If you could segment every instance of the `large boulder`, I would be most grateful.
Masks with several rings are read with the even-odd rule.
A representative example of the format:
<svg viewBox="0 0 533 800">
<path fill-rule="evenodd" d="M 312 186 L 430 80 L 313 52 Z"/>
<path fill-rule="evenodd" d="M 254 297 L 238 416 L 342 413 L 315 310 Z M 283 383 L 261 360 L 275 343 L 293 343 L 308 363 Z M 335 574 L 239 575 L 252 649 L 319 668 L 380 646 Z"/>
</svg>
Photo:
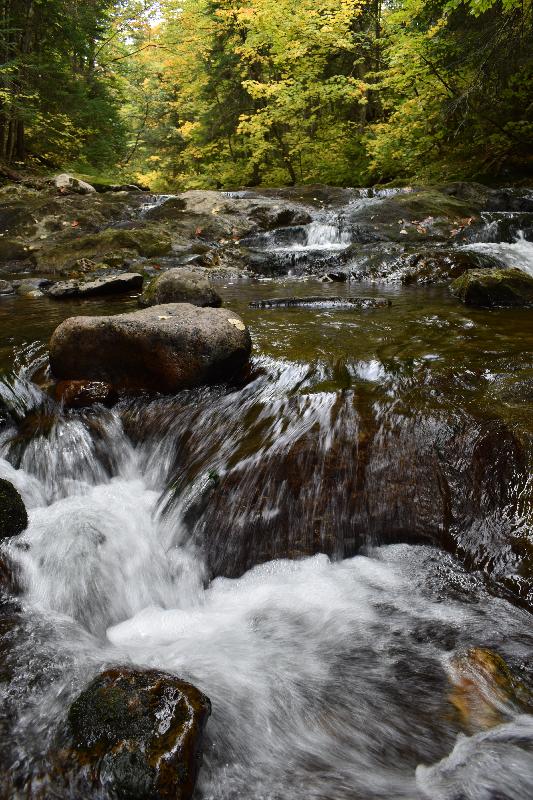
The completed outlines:
<svg viewBox="0 0 533 800">
<path fill-rule="evenodd" d="M 69 174 L 65 173 L 57 176 L 52 179 L 52 185 L 61 192 L 64 193 L 75 193 L 85 195 L 95 193 L 96 189 L 92 185 Z"/>
<path fill-rule="evenodd" d="M 202 758 L 202 746 L 204 730 L 212 709 L 209 699 L 193 686 L 172 675 L 154 670 L 140 671 L 125 666 L 108 670 L 95 678 L 71 705 L 58 756 L 59 765 L 71 781 L 85 784 L 77 787 L 82 793 L 75 796 L 86 796 L 82 789 L 123 800 L 187 800 L 192 797 Z"/>
<path fill-rule="evenodd" d="M 508 306 L 524 306 L 533 305 L 533 277 L 518 268 L 505 268 L 503 269 L 492 269 L 470 270 L 466 272 L 454 282 L 451 287 L 454 294 L 466 304 L 470 305 L 487 307 Z"/>
<path fill-rule="evenodd" d="M 344 214 L 346 228 L 350 230 L 354 241 L 363 242 L 381 241 L 416 242 L 429 240 L 438 241 L 455 237 L 476 220 L 482 207 L 480 201 L 466 200 L 452 196 L 439 189 L 424 188 L 426 189 L 406 190 L 376 200 L 374 204 L 354 204 L 352 209 L 347 208 Z"/>
<path fill-rule="evenodd" d="M 95 278 L 91 280 L 80 281 L 76 280 L 62 281 L 55 284 L 48 290 L 48 295 L 56 299 L 68 299 L 74 297 L 88 297 L 120 294 L 139 291 L 142 289 L 143 279 L 141 275 L 137 273 L 123 273 L 115 275 Z"/>
<path fill-rule="evenodd" d="M 140 299 L 140 305 L 144 307 L 169 303 L 189 303 L 193 305 L 204 307 L 219 307 L 223 304 L 221 297 L 211 285 L 207 279 L 205 270 L 198 270 L 175 268 L 153 278 L 145 288 Z"/>
<path fill-rule="evenodd" d="M 176 197 L 169 197 L 165 202 L 157 204 L 146 211 L 146 218 L 163 222 L 172 229 L 173 236 L 182 241 L 189 241 L 194 238 L 210 241 L 238 239 L 261 230 L 310 223 L 312 218 L 308 210 L 299 203 L 278 197 L 270 197 L 252 192 L 239 192 L 232 195 L 210 190 L 190 190 Z"/>
<path fill-rule="evenodd" d="M 108 316 L 73 317 L 64 321 L 53 334 L 50 345 L 50 363 L 53 375 L 60 380 L 86 380 L 106 382 L 121 390 L 134 391 L 174 392 L 184 388 L 231 378 L 247 362 L 251 349 L 250 335 L 243 321 L 231 311 L 223 309 L 201 308 L 188 304 L 165 304 L 130 313 Z"/>
<path fill-rule="evenodd" d="M 4 479 L 0 479 L 0 540 L 6 538 L 18 535 L 28 526 L 28 518 L 26 509 L 23 501 L 20 495 L 13 485 L 8 481 Z"/>
</svg>

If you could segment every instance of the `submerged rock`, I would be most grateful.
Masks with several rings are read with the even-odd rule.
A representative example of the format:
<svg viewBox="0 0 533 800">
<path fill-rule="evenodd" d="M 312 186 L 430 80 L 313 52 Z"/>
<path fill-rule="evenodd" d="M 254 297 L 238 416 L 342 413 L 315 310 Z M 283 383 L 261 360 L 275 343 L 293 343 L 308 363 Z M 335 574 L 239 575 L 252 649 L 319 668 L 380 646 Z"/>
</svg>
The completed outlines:
<svg viewBox="0 0 533 800">
<path fill-rule="evenodd" d="M 75 771 L 74 782 L 79 782 L 88 789 L 124 800 L 190 800 L 201 764 L 203 735 L 211 710 L 210 700 L 193 686 L 172 675 L 154 670 L 141 671 L 126 667 L 115 667 L 96 677 L 72 704 L 69 710 L 63 746 L 57 759 L 68 775 Z"/>
<path fill-rule="evenodd" d="M 48 291 L 48 295 L 55 299 L 66 299 L 74 297 L 86 297 L 125 293 L 133 291 L 139 291 L 142 287 L 143 283 L 143 279 L 141 275 L 137 273 L 123 273 L 116 275 L 96 278 L 91 280 L 83 281 L 72 280 L 59 282 L 53 285 Z"/>
<path fill-rule="evenodd" d="M 144 307 L 169 303 L 189 303 L 196 306 L 207 307 L 219 307 L 223 304 L 221 297 L 211 285 L 207 278 L 205 270 L 198 270 L 175 268 L 155 277 L 150 282 L 145 288 L 139 302 Z"/>
<path fill-rule="evenodd" d="M 275 298 L 254 301 L 249 304 L 251 308 L 261 309 L 276 308 L 315 308 L 319 310 L 366 310 L 366 309 L 387 307 L 392 305 L 391 301 L 385 298 L 351 297 L 346 297 L 334 296 L 330 297 L 319 295 L 318 296 Z"/>
<path fill-rule="evenodd" d="M 524 306 L 533 305 L 533 278 L 525 272 L 516 268 L 507 268 L 505 269 L 477 270 L 469 270 L 452 284 L 452 292 L 467 305 L 491 307 L 498 306 Z"/>
<path fill-rule="evenodd" d="M 62 381 L 57 384 L 55 391 L 55 395 L 57 400 L 70 408 L 83 408 L 98 404 L 109 406 L 113 405 L 118 399 L 118 395 L 115 389 L 108 383 L 97 381 Z"/>
<path fill-rule="evenodd" d="M 4 479 L 0 479 L 0 539 L 8 538 L 20 534 L 28 526 L 28 518 L 26 509 L 23 501 L 19 493 L 11 483 Z"/>
<path fill-rule="evenodd" d="M 243 321 L 230 310 L 202 308 L 188 304 L 165 304 L 134 312 L 111 316 L 73 317 L 63 322 L 53 334 L 50 345 L 50 363 L 53 375 L 60 380 L 85 380 L 106 382 L 121 390 L 157 392 L 171 392 L 205 383 L 231 379 L 246 363 L 251 351 L 250 335 Z"/>
<path fill-rule="evenodd" d="M 523 682 L 517 678 L 501 656 L 489 649 L 483 648 L 473 648 L 454 657 L 451 663 L 451 675 L 454 686 L 450 699 L 464 725 L 470 732 L 489 729 L 506 721 L 518 713 L 533 713 L 533 695 Z"/>
</svg>

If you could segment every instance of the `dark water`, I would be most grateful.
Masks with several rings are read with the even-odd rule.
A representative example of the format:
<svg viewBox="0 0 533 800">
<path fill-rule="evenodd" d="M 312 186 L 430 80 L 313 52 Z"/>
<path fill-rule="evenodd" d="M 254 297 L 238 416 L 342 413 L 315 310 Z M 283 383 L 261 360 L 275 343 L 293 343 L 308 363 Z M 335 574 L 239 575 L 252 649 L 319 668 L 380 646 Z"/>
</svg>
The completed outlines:
<svg viewBox="0 0 533 800">
<path fill-rule="evenodd" d="M 74 694 L 104 665 L 128 662 L 170 670 L 198 685 L 214 703 L 197 797 L 215 800 L 393 800 L 524 800 L 533 795 L 533 716 L 484 687 L 484 702 L 497 711 L 497 725 L 487 730 L 470 722 L 451 703 L 457 654 L 474 647 L 500 652 L 525 684 L 531 683 L 531 459 L 533 363 L 533 318 L 530 311 L 480 311 L 462 306 L 443 288 L 416 288 L 382 284 L 329 284 L 288 278 L 272 281 L 227 282 L 220 287 L 225 304 L 244 316 L 255 342 L 251 372 L 240 385 L 203 388 L 166 398 L 125 400 L 111 410 L 64 411 L 31 380 L 33 363 L 46 364 L 42 350 L 56 324 L 72 314 L 114 313 L 135 308 L 135 299 L 60 303 L 41 298 L 0 299 L 1 363 L 7 374 L 0 393 L 15 417 L 0 433 L 0 473 L 18 486 L 30 510 L 30 527 L 6 548 L 21 570 L 23 612 L 5 606 L 9 683 L 4 681 L 3 790 L 5 797 L 80 797 L 79 786 L 52 772 L 46 752 Z M 393 305 L 371 310 L 248 309 L 251 299 L 319 294 L 385 296 Z"/>
</svg>

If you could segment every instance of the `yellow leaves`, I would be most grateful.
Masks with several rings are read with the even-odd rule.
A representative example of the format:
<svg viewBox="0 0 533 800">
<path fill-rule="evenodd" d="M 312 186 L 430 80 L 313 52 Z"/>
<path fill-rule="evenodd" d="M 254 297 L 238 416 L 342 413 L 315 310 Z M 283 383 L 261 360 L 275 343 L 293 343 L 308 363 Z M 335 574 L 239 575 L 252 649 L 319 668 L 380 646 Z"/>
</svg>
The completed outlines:
<svg viewBox="0 0 533 800">
<path fill-rule="evenodd" d="M 179 127 L 179 131 L 182 137 L 187 140 L 192 138 L 199 127 L 201 123 L 197 122 L 186 121 Z"/>
</svg>

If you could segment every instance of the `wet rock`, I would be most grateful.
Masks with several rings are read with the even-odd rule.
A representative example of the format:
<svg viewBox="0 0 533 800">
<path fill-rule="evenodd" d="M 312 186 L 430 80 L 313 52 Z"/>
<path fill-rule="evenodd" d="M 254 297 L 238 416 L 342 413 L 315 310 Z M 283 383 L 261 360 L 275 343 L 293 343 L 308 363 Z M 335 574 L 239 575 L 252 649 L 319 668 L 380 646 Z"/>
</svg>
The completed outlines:
<svg viewBox="0 0 533 800">
<path fill-rule="evenodd" d="M 250 335 L 244 323 L 234 312 L 222 309 L 202 308 L 188 304 L 165 304 L 130 313 L 113 316 L 73 317 L 62 323 L 53 334 L 50 345 L 50 362 L 53 375 L 60 380 L 92 380 L 106 382 L 121 390 L 157 392 L 171 392 L 205 383 L 231 379 L 247 362 L 251 349 Z"/>
<path fill-rule="evenodd" d="M 20 495 L 13 485 L 8 481 L 4 479 L 0 479 L 0 539 L 8 538 L 17 535 L 27 528 L 28 522 L 27 512 L 23 501 Z"/>
<path fill-rule="evenodd" d="M 163 222 L 172 233 L 174 238 L 184 243 L 196 239 L 217 243 L 236 240 L 261 230 L 308 223 L 312 220 L 308 210 L 299 204 L 281 198 L 249 193 L 230 195 L 215 191 L 191 190 L 154 207 L 146 212 L 146 218 Z"/>
<path fill-rule="evenodd" d="M 457 655 L 451 661 L 451 677 L 454 687 L 449 699 L 457 711 L 463 725 L 471 732 L 486 730 L 502 723 L 520 713 L 533 713 L 533 695 L 526 685 L 515 675 L 501 656 L 491 650 L 484 648 L 473 648 Z"/>
<path fill-rule="evenodd" d="M 65 173 L 57 176 L 52 179 L 52 185 L 62 193 L 74 193 L 84 195 L 95 193 L 96 189 L 92 185 L 69 174 Z"/>
<path fill-rule="evenodd" d="M 137 255 L 149 257 L 162 256 L 170 253 L 172 248 L 171 238 L 167 232 L 155 227 L 128 229 L 109 228 L 97 233 L 66 240 L 40 249 L 35 255 L 39 267 L 44 270 L 56 270 L 71 266 L 81 258 L 93 259 L 98 258 L 102 259 L 107 255 L 120 251 L 127 250 Z"/>
<path fill-rule="evenodd" d="M 453 293 L 467 305 L 490 307 L 515 306 L 526 306 L 533 305 L 533 278 L 525 272 L 516 268 L 506 268 L 508 269 L 470 270 L 466 272 L 452 284 L 451 288 Z"/>
<path fill-rule="evenodd" d="M 139 302 L 144 307 L 169 303 L 189 303 L 193 305 L 204 307 L 219 307 L 223 304 L 221 297 L 210 284 L 205 270 L 198 270 L 175 268 L 155 277 L 150 282 L 145 288 Z"/>
<path fill-rule="evenodd" d="M 39 296 L 42 296 L 42 290 L 52 285 L 52 281 L 48 279 L 32 278 L 19 280 L 14 284 L 18 295 L 25 297 L 33 297 L 35 292 L 40 292 Z"/>
<path fill-rule="evenodd" d="M 249 304 L 251 308 L 261 309 L 280 308 L 315 308 L 319 310 L 365 310 L 375 308 L 381 308 L 391 306 L 392 302 L 385 298 L 353 297 L 340 297 L 317 295 L 319 296 L 275 298 L 254 301 Z"/>
<path fill-rule="evenodd" d="M 74 773 L 74 781 L 78 781 L 89 790 L 102 792 L 119 800 L 187 800 L 192 797 L 202 758 L 203 735 L 211 710 L 210 700 L 193 686 L 172 675 L 154 670 L 141 671 L 126 667 L 116 667 L 97 676 L 71 705 L 58 759 L 67 776 Z"/>
<path fill-rule="evenodd" d="M 92 280 L 81 281 L 73 280 L 55 283 L 48 291 L 48 295 L 55 299 L 66 299 L 74 297 L 78 297 L 82 298 L 87 297 L 118 294 L 140 291 L 144 282 L 142 276 L 137 273 L 123 273 L 116 275 L 96 278 Z"/>
<path fill-rule="evenodd" d="M 60 381 L 55 388 L 55 395 L 57 400 L 70 408 L 82 408 L 91 406 L 95 404 L 101 404 L 107 406 L 113 406 L 118 400 L 118 395 L 114 388 L 108 383 L 96 381 Z"/>
<path fill-rule="evenodd" d="M 324 282 L 346 282 L 348 279 L 348 275 L 346 272 L 336 271 L 336 272 L 332 271 L 323 275 L 321 279 Z"/>
<path fill-rule="evenodd" d="M 0 295 L 9 295 L 14 293 L 14 288 L 13 284 L 9 281 L 0 279 Z"/>
<path fill-rule="evenodd" d="M 417 253 L 407 256 L 400 267 L 401 279 L 403 284 L 424 283 L 434 283 L 447 282 L 459 277 L 467 271 L 473 269 L 491 269 L 502 266 L 497 259 L 486 254 L 465 250 L 437 250 L 429 253 Z M 399 266 L 395 264 L 396 272 Z"/>
<path fill-rule="evenodd" d="M 352 232 L 354 241 L 364 242 L 377 241 L 415 242 L 425 240 L 444 240 L 456 235 L 475 221 L 482 207 L 482 202 L 471 198 L 467 200 L 452 196 L 441 190 L 429 188 L 402 192 L 383 198 L 374 204 L 358 206 L 346 212 L 346 224 Z"/>
</svg>

